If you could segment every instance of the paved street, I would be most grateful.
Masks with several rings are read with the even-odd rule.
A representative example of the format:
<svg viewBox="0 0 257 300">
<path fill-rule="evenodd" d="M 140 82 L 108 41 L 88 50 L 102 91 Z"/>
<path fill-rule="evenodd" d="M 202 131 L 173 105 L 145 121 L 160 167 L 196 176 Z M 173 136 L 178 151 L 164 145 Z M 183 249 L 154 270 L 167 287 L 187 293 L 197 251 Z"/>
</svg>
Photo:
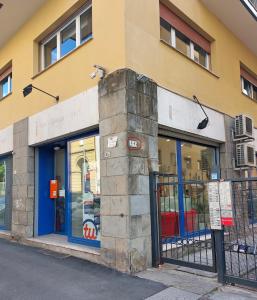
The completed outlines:
<svg viewBox="0 0 257 300">
<path fill-rule="evenodd" d="M 124 300 L 129 299 L 144 299 L 164 289 L 165 285 L 151 281 L 125 275 L 86 261 L 49 252 L 39 249 L 23 246 L 16 243 L 0 239 L 0 299 L 32 300 L 71 299 L 84 299 L 88 300 L 95 299 L 99 300 L 104 299 L 120 299 Z"/>
<path fill-rule="evenodd" d="M 0 300 L 33 300 L 69 299 L 104 300 L 131 300 L 143 299 L 156 300 L 208 300 L 225 299 L 238 300 L 257 299 L 257 293 L 252 290 L 243 289 L 238 287 L 224 286 L 218 284 L 215 274 L 171 265 L 165 265 L 158 269 L 150 269 L 140 273 L 134 277 L 122 274 L 104 267 L 86 261 L 41 249 L 29 247 L 5 240 L 0 239 Z"/>
</svg>

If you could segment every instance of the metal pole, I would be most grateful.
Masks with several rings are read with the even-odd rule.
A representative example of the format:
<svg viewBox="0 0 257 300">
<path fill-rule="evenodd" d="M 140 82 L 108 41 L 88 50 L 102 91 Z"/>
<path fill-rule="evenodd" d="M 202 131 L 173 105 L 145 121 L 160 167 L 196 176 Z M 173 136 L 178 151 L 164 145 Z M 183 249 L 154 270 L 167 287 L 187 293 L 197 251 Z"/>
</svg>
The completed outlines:
<svg viewBox="0 0 257 300">
<path fill-rule="evenodd" d="M 152 248 L 152 265 L 153 267 L 157 267 L 159 266 L 161 262 L 160 249 L 159 222 L 157 196 L 157 186 L 156 173 L 152 172 L 151 172 L 149 177 L 150 181 L 150 201 L 151 221 L 151 228 Z"/>
<path fill-rule="evenodd" d="M 214 242 L 215 247 L 216 257 L 216 265 L 218 277 L 218 282 L 224 284 L 225 282 L 225 275 L 226 271 L 225 262 L 225 258 L 224 239 L 224 230 L 214 230 L 214 238 L 215 244 Z"/>
</svg>

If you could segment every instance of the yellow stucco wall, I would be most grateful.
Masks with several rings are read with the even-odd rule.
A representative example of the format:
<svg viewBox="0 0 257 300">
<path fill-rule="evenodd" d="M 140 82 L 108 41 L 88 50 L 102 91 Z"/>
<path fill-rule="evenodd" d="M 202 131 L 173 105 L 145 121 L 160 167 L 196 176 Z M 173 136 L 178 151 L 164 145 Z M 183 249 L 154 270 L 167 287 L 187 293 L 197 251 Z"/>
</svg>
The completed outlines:
<svg viewBox="0 0 257 300">
<path fill-rule="evenodd" d="M 192 95 L 197 95 L 201 102 L 209 106 L 233 116 L 239 113 L 245 113 L 255 118 L 255 127 L 257 124 L 257 103 L 245 96 L 241 93 L 240 72 L 240 61 L 247 65 L 251 70 L 257 74 L 257 57 L 246 48 L 199 0 L 168 0 L 174 5 L 215 40 L 212 45 L 212 56 L 211 60 L 213 73 L 220 77 L 218 78 L 212 74 L 164 43 L 160 42 L 159 7 L 159 0 L 145 0 L 135 1 L 127 0 L 126 5 L 126 60 L 127 66 L 144 74 L 155 80 L 158 84 L 187 97 L 192 98 Z"/>
<path fill-rule="evenodd" d="M 90 79 L 89 74 L 93 72 L 93 65 L 98 64 L 106 67 L 108 72 L 118 69 L 125 66 L 124 35 L 124 0 L 111 0 L 113 5 L 109 6 L 109 1 L 95 0 L 92 1 L 93 18 L 93 39 L 88 42 L 77 49 L 47 70 L 32 80 L 35 70 L 36 51 L 34 45 L 34 40 L 40 35 L 78 1 L 74 0 L 48 0 L 37 12 L 0 50 L 0 69 L 12 59 L 13 75 L 13 93 L 0 101 L 0 129 L 6 126 L 55 104 L 54 100 L 47 96 L 35 91 L 25 98 L 23 98 L 22 91 L 24 87 L 30 83 L 53 94 L 60 96 L 60 102 L 91 87 L 97 85 L 98 79 Z"/>
<path fill-rule="evenodd" d="M 13 71 L 13 93 L 0 102 L 0 129 L 55 104 L 52 99 L 36 91 L 24 99 L 21 91 L 27 84 L 31 83 L 49 92 L 60 96 L 60 102 L 97 84 L 98 79 L 90 80 L 89 75 L 93 70 L 93 64 L 98 64 L 106 67 L 109 73 L 124 66 L 145 74 L 154 80 L 160 85 L 187 97 L 191 98 L 195 93 L 202 103 L 233 116 L 239 113 L 245 113 L 254 117 L 256 127 L 257 121 L 257 103 L 244 96 L 241 92 L 240 77 L 240 60 L 257 74 L 257 57 L 252 53 L 213 15 L 207 9 L 200 0 L 169 0 L 215 40 L 212 46 L 212 55 L 211 62 L 214 75 L 160 41 L 159 6 L 159 0 L 113 0 L 109 1 L 101 0 L 93 0 L 93 39 L 77 49 L 44 72 L 32 79 L 35 74 L 37 54 L 34 40 L 75 4 L 78 0 L 48 0 L 42 7 L 0 50 L 0 69 L 12 59 Z"/>
</svg>

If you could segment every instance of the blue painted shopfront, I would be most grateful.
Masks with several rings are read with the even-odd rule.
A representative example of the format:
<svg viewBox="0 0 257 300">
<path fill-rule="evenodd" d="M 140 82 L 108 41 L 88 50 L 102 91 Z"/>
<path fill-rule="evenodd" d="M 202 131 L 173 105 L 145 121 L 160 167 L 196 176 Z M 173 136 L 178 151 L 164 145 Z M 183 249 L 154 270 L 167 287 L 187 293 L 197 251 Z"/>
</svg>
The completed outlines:
<svg viewBox="0 0 257 300">
<path fill-rule="evenodd" d="M 37 214 L 38 218 L 37 227 L 38 236 L 50 234 L 60 234 L 66 236 L 69 242 L 84 244 L 96 247 L 100 247 L 100 179 L 99 138 L 97 132 L 91 132 L 90 134 L 59 141 L 38 147 L 37 152 Z M 56 198 L 50 198 L 50 184 L 51 180 L 56 180 L 58 188 Z"/>
</svg>

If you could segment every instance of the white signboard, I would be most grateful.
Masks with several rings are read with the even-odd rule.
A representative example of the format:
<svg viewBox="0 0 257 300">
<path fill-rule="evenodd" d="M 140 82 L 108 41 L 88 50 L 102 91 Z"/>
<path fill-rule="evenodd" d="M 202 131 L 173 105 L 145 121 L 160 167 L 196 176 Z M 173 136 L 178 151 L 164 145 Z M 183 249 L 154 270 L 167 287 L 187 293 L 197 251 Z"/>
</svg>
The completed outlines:
<svg viewBox="0 0 257 300">
<path fill-rule="evenodd" d="M 219 191 L 219 182 L 209 182 L 208 185 L 208 193 L 209 207 L 210 219 L 210 223 L 211 229 L 217 230 L 221 230 L 222 229 L 221 220 L 220 202 Z"/>
<path fill-rule="evenodd" d="M 223 225 L 226 226 L 232 226 L 234 225 L 232 205 L 232 196 L 231 181 L 222 181 L 220 182 L 208 182 L 208 197 L 209 205 L 210 221 L 211 229 L 217 230 L 221 230 Z"/>
<path fill-rule="evenodd" d="M 234 224 L 233 220 L 232 201 L 232 193 L 231 182 L 229 181 L 224 181 L 219 183 L 220 204 L 221 208 L 221 219 L 222 225 L 227 226 L 233 226 Z"/>
</svg>

